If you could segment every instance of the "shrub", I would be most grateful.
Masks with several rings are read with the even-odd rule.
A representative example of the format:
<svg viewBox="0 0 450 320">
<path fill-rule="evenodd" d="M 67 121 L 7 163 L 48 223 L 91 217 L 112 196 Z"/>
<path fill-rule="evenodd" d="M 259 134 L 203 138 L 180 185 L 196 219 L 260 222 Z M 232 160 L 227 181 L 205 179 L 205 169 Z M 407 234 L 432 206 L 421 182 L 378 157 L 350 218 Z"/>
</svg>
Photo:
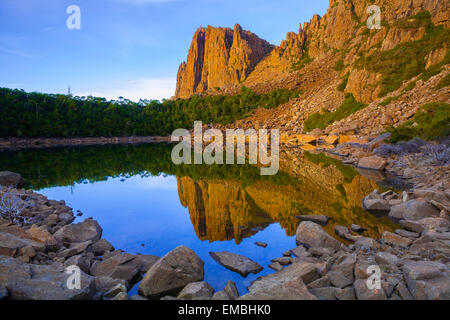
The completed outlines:
<svg viewBox="0 0 450 320">
<path fill-rule="evenodd" d="M 438 88 L 438 90 L 448 86 L 450 86 L 450 74 L 447 75 L 442 79 L 441 80 L 436 87 L 437 90 Z"/>
<path fill-rule="evenodd" d="M 434 140 L 440 138 L 447 137 L 450 133 L 450 104 L 441 102 L 442 103 L 431 103 L 423 105 L 420 111 L 416 113 L 414 117 L 396 128 L 392 127 L 388 128 L 387 131 L 392 133 L 390 140 L 391 142 L 408 141 L 416 137 L 422 138 L 428 140 Z"/>
<path fill-rule="evenodd" d="M 304 129 L 308 132 L 314 130 L 315 128 L 324 129 L 336 121 L 343 119 L 356 112 L 366 107 L 367 105 L 363 103 L 357 101 L 351 93 L 348 93 L 343 103 L 337 108 L 335 112 L 331 112 L 327 110 L 322 110 L 322 112 L 315 113 L 309 116 L 305 123 Z"/>
<path fill-rule="evenodd" d="M 426 27 L 426 32 L 423 38 L 419 40 L 401 43 L 391 50 L 385 51 L 378 50 L 368 57 L 362 57 L 355 62 L 355 66 L 359 69 L 365 69 L 369 71 L 382 74 L 380 97 L 382 97 L 391 92 L 396 90 L 402 86 L 403 82 L 421 74 L 421 80 L 427 80 L 432 76 L 440 72 L 444 64 L 449 63 L 450 57 L 448 53 L 444 61 L 426 70 L 425 69 L 427 55 L 434 50 L 442 47 L 442 43 L 450 43 L 450 31 L 442 26 L 435 26 L 431 21 L 429 12 L 423 12 L 410 18 L 416 23 Z M 405 27 L 407 21 L 402 24 L 398 23 L 400 27 Z"/>
</svg>

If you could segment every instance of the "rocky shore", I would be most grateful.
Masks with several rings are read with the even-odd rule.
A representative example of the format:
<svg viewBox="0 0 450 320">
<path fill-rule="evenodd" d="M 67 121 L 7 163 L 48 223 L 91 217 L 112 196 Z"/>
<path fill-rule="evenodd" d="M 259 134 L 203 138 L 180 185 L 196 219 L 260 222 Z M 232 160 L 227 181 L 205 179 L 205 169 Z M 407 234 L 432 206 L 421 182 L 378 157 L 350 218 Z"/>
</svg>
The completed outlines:
<svg viewBox="0 0 450 320">
<path fill-rule="evenodd" d="M 130 144 L 147 143 L 170 142 L 170 136 L 165 137 L 155 136 L 133 136 L 129 137 L 90 137 L 68 138 L 0 138 L 0 151 L 13 151 L 27 149 L 37 149 L 53 147 L 84 146 L 106 145 L 111 144 Z"/>
<path fill-rule="evenodd" d="M 160 258 L 150 255 L 133 255 L 114 248 L 106 239 L 102 239 L 102 227 L 91 217 L 74 225 L 74 212 L 62 201 L 54 201 L 32 191 L 18 188 L 26 182 L 17 174 L 6 172 L 0 173 L 1 199 L 15 202 L 20 215 L 7 219 L 4 214 L 0 220 L 0 299 L 89 299 L 100 300 L 185 299 L 220 300 L 243 299 L 306 299 L 371 300 L 450 299 L 450 194 L 448 190 L 448 163 L 435 163 L 436 156 L 419 148 L 419 152 L 389 153 L 389 158 L 383 156 L 384 150 L 399 147 L 382 143 L 385 137 L 380 137 L 366 146 L 349 143 L 337 146 L 332 152 L 340 154 L 345 163 L 352 163 L 361 167 L 389 171 L 409 181 L 413 187 L 403 193 L 374 191 L 363 200 L 363 207 L 370 212 L 383 212 L 399 223 L 399 228 L 394 233 L 386 232 L 378 240 L 364 236 L 365 226 L 336 226 L 333 237 L 322 229 L 331 219 L 325 215 L 313 216 L 300 216 L 294 247 L 283 253 L 268 266 L 276 272 L 255 280 L 242 297 L 231 280 L 222 291 L 216 292 L 204 279 L 203 261 L 190 248 L 179 246 Z M 242 275 L 261 272 L 262 266 L 247 258 L 230 252 L 212 252 L 211 256 L 221 265 Z M 70 274 L 66 273 L 69 266 L 77 266 L 81 271 L 81 288 L 69 290 L 67 283 Z M 372 281 L 374 266 L 380 270 L 380 288 L 369 289 L 368 280 Z M 405 168 L 400 164 L 412 155 L 421 166 Z M 140 281 L 139 295 L 131 296 L 127 292 Z M 427 161 L 433 165 L 423 166 Z"/>
</svg>

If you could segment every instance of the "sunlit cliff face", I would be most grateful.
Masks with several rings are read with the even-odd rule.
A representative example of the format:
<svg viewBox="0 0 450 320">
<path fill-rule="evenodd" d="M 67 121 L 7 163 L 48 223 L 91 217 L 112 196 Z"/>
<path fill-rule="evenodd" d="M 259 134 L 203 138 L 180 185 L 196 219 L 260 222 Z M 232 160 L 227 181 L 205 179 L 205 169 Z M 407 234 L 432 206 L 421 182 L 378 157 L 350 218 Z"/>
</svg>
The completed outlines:
<svg viewBox="0 0 450 320">
<path fill-rule="evenodd" d="M 295 216 L 306 214 L 322 214 L 330 216 L 332 220 L 324 229 L 334 236 L 334 226 L 339 225 L 349 226 L 354 223 L 361 225 L 368 229 L 366 235 L 377 238 L 386 230 L 392 230 L 394 226 L 387 217 L 383 218 L 378 218 L 363 210 L 361 203 L 364 197 L 378 187 L 376 183 L 360 175 L 355 172 L 354 176 L 345 175 L 335 166 L 312 162 L 298 154 L 292 155 L 284 154 L 284 158 L 281 163 L 282 170 L 296 178 L 297 183 L 281 184 L 276 184 L 266 180 L 257 181 L 249 186 L 243 186 L 240 180 L 212 180 L 202 179 L 195 181 L 189 177 L 177 177 L 179 197 L 183 206 L 188 207 L 192 222 L 199 239 L 213 241 L 234 240 L 238 244 L 245 238 L 253 235 L 270 224 L 279 223 L 289 237 L 295 235 L 299 221 Z"/>
</svg>

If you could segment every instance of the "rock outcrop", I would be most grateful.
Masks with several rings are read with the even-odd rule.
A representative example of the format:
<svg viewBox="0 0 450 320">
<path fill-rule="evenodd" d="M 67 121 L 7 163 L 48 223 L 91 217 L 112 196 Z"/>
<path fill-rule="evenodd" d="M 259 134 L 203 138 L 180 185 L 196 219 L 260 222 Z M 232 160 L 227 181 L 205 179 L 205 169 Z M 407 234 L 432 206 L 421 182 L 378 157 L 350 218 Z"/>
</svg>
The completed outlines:
<svg viewBox="0 0 450 320">
<path fill-rule="evenodd" d="M 175 96 L 177 98 L 187 98 L 194 94 L 204 92 L 210 89 L 220 88 L 226 85 L 234 84 L 238 84 L 245 79 L 259 61 L 272 50 L 272 46 L 266 41 L 261 39 L 251 32 L 243 30 L 240 25 L 236 24 L 234 30 L 227 28 L 218 28 L 210 26 L 206 28 L 199 28 L 194 35 L 189 52 L 187 62 L 184 62 L 180 65 L 177 77 L 177 86 Z"/>
</svg>

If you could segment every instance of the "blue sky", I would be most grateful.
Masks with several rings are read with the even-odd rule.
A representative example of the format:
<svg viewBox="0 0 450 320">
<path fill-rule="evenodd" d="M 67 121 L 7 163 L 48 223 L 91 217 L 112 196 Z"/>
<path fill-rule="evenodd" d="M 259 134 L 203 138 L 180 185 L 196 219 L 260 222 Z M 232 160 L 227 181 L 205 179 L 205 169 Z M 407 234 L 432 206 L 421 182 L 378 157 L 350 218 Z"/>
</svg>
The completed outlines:
<svg viewBox="0 0 450 320">
<path fill-rule="evenodd" d="M 115 99 L 120 96 L 134 100 L 170 98 L 175 91 L 176 75 L 179 64 L 186 59 L 189 46 L 195 31 L 199 26 L 211 26 L 233 27 L 235 23 L 276 45 L 280 44 L 288 31 L 298 32 L 299 24 L 309 20 L 315 14 L 324 15 L 328 6 L 328 0 L 118 0 L 0 0 L 0 87 L 20 88 L 25 90 L 52 93 L 66 93 L 69 84 L 76 95 L 93 95 Z M 69 5 L 78 5 L 81 10 L 81 30 L 69 30 L 66 26 L 67 15 L 66 10 Z"/>
</svg>

